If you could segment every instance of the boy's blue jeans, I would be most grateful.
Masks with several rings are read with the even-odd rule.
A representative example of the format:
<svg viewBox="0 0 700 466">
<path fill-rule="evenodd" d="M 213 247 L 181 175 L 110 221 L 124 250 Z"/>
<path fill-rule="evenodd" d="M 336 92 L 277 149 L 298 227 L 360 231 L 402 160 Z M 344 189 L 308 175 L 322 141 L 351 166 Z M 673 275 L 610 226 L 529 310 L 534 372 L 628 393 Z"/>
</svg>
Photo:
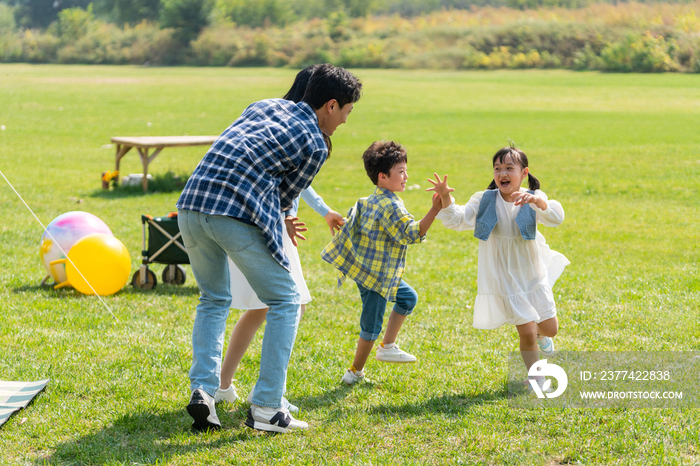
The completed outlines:
<svg viewBox="0 0 700 466">
<path fill-rule="evenodd" d="M 377 340 L 381 332 L 383 320 L 387 304 L 387 300 L 378 293 L 368 289 L 357 283 L 363 305 L 360 323 L 361 330 L 360 337 L 366 341 L 373 341 Z M 399 314 L 404 315 L 410 315 L 417 304 L 417 294 L 413 288 L 401 279 L 396 295 L 396 300 L 393 310 Z"/>
<path fill-rule="evenodd" d="M 271 255 L 259 228 L 225 216 L 209 215 L 192 211 L 178 210 L 178 223 L 190 259 L 191 267 L 201 293 L 194 323 L 192 339 L 193 351 L 193 362 L 189 373 L 192 390 L 200 388 L 213 396 L 220 383 L 221 360 L 226 323 L 231 302 L 231 285 L 227 256 L 231 258 L 244 275 L 262 302 L 269 306 L 261 353 L 259 378 L 253 392 L 253 404 L 268 407 L 279 407 L 284 393 L 287 370 L 299 322 L 300 295 L 290 272 L 283 268 Z"/>
</svg>

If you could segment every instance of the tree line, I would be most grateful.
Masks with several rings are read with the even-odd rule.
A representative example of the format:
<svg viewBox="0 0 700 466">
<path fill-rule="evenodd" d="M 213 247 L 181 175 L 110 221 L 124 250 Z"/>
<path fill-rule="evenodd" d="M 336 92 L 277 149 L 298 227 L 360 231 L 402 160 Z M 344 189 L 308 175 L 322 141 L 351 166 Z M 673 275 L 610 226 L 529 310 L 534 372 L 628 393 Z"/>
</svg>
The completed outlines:
<svg viewBox="0 0 700 466">
<path fill-rule="evenodd" d="M 543 68 L 637 72 L 700 72 L 700 0 L 683 3 L 597 3 L 579 8 L 551 6 L 537 8 L 472 6 L 468 9 L 443 9 L 411 16 L 395 14 L 352 16 L 392 0 L 357 0 L 342 2 L 338 0 L 303 0 L 307 6 L 318 1 L 320 16 L 277 25 L 261 13 L 249 16 L 248 23 L 238 23 L 230 19 L 243 13 L 222 14 L 222 8 L 202 9 L 200 0 L 159 0 L 157 19 L 118 24 L 104 19 L 95 3 L 61 9 L 45 29 L 23 26 L 19 7 L 0 2 L 0 62 L 221 66 L 284 66 L 298 68 L 314 63 L 327 62 L 348 67 L 460 69 Z M 256 5 L 295 5 L 295 0 L 212 0 L 232 6 L 251 8 Z M 467 0 L 413 0 L 412 5 L 438 5 Z M 101 0 L 122 3 L 128 0 Z M 55 2 L 80 0 L 50 0 Z"/>
</svg>

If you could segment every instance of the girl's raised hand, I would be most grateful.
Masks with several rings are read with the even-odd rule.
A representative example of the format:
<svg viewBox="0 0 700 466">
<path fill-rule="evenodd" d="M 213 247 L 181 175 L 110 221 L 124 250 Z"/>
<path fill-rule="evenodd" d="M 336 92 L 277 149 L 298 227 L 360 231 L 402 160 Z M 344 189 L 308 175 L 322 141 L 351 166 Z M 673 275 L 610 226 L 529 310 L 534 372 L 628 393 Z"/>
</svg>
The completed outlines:
<svg viewBox="0 0 700 466">
<path fill-rule="evenodd" d="M 546 210 L 547 206 L 545 201 L 539 197 L 535 195 L 531 194 L 527 192 L 520 191 L 512 194 L 513 198 L 515 199 L 514 206 L 519 206 L 531 203 L 536 205 L 543 210 Z"/>
<path fill-rule="evenodd" d="M 299 218 L 295 217 L 287 216 L 284 221 L 288 236 L 289 236 L 294 246 L 297 247 L 298 245 L 296 238 L 299 238 L 303 240 L 307 240 L 301 233 L 309 230 L 305 227 L 305 223 L 299 222 Z"/>
<path fill-rule="evenodd" d="M 434 186 L 426 189 L 426 191 L 435 191 L 438 195 L 442 196 L 446 196 L 450 193 L 456 191 L 447 185 L 447 181 L 448 175 L 444 175 L 444 179 L 442 181 L 438 174 L 434 172 L 435 180 L 428 178 L 428 181 L 434 185 Z"/>
</svg>

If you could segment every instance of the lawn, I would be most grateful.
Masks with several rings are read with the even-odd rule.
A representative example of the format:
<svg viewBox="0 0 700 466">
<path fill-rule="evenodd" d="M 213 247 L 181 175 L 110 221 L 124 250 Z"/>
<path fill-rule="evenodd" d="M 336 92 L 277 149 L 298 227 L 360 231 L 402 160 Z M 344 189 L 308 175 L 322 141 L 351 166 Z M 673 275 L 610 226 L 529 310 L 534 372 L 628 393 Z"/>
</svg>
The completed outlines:
<svg viewBox="0 0 700 466">
<path fill-rule="evenodd" d="M 394 366 L 370 360 L 366 370 L 371 382 L 349 389 L 338 382 L 352 358 L 358 330 L 360 298 L 352 282 L 336 288 L 336 274 L 318 255 L 330 237 L 324 220 L 303 204 L 299 214 L 311 227 L 299 251 L 312 297 L 299 331 L 288 376 L 288 398 L 302 408 L 299 417 L 311 424 L 308 432 L 271 436 L 244 427 L 247 404 L 219 405 L 222 431 L 193 435 L 185 408 L 189 396 L 190 336 L 198 292 L 190 272 L 184 287 L 159 284 L 155 291 L 138 291 L 129 286 L 104 300 L 118 320 L 94 297 L 38 286 L 45 273 L 38 254 L 42 228 L 4 180 L 0 180 L 0 256 L 0 380 L 51 380 L 44 392 L 0 428 L 0 464 L 365 464 L 700 464 L 698 409 L 515 409 L 508 403 L 506 385 L 508 355 L 519 347 L 514 327 L 482 332 L 471 327 L 476 286 L 477 240 L 469 233 L 452 232 L 436 221 L 425 244 L 410 246 L 405 278 L 419 293 L 419 305 L 400 334 L 400 346 L 420 358 L 416 365 Z M 490 183 L 490 157 L 511 138 L 529 155 L 531 168 L 549 197 L 562 202 L 567 218 L 559 228 L 539 227 L 553 249 L 565 254 L 571 262 L 554 289 L 561 331 L 555 340 L 558 349 L 572 351 L 700 351 L 698 246 L 700 151 L 700 76 L 679 74 L 610 74 L 551 71 L 460 72 L 353 70 L 364 82 L 364 96 L 333 138 L 334 152 L 312 185 L 331 207 L 342 213 L 373 190 L 359 157 L 374 139 L 396 139 L 408 148 L 410 184 L 421 185 L 402 194 L 408 209 L 419 219 L 429 208 L 426 179 L 435 171 L 448 174 L 459 204 Z M 220 134 L 251 101 L 284 95 L 296 72 L 282 69 L 178 68 L 0 65 L 0 169 L 45 225 L 61 213 L 81 209 L 101 217 L 131 253 L 133 272 L 140 264 L 142 214 L 163 215 L 175 209 L 178 192 L 102 191 L 100 173 L 114 168 L 113 136 Z M 203 147 L 167 149 L 150 165 L 151 174 L 190 173 L 204 153 Z M 244 399 L 256 381 L 261 331 L 236 374 L 235 384 Z M 141 171 L 137 156 L 130 152 L 122 161 L 122 175 Z M 240 311 L 231 310 L 227 338 Z"/>
</svg>

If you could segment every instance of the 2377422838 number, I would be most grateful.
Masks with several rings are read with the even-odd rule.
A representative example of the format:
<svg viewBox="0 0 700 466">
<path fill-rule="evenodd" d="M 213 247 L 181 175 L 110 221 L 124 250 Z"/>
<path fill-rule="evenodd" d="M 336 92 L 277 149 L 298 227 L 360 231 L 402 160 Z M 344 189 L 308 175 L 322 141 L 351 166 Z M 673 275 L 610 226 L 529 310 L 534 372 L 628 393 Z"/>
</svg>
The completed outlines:
<svg viewBox="0 0 700 466">
<path fill-rule="evenodd" d="M 637 371 L 633 370 L 629 371 L 615 370 L 609 370 L 607 371 L 600 371 L 599 374 L 598 380 L 604 381 L 623 380 L 656 381 L 661 380 L 670 380 L 671 376 L 670 371 L 653 371 L 643 370 Z"/>
</svg>

